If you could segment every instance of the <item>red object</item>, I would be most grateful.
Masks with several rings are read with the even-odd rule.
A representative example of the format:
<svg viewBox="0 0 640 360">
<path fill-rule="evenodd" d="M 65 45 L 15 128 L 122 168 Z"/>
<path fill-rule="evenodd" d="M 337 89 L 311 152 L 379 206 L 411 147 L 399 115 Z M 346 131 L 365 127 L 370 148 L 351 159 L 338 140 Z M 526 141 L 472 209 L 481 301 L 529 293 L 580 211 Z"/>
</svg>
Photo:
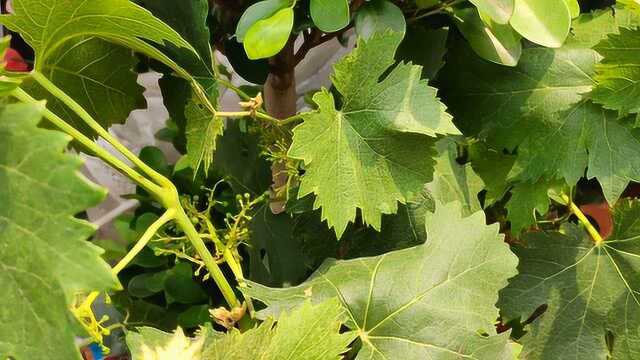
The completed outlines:
<svg viewBox="0 0 640 360">
<path fill-rule="evenodd" d="M 5 65 L 5 69 L 9 71 L 18 72 L 25 72 L 29 71 L 29 67 L 22 57 L 19 52 L 10 48 L 6 50 L 4 57 Z"/>
<path fill-rule="evenodd" d="M 604 239 L 606 239 L 612 234 L 614 225 L 613 218 L 611 211 L 607 202 L 600 203 L 594 203 L 582 205 L 580 207 L 581 211 L 586 215 L 590 217 L 597 223 L 601 237 Z"/>
</svg>

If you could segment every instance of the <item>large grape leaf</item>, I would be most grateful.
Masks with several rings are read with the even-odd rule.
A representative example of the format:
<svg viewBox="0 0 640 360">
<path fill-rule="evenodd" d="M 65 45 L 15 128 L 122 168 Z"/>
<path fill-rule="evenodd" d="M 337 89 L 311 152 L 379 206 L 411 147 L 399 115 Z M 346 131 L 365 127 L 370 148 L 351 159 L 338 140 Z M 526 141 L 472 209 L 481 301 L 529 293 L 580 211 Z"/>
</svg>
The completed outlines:
<svg viewBox="0 0 640 360">
<path fill-rule="evenodd" d="M 44 61 L 48 59 L 61 44 L 73 38 L 93 35 L 127 46 L 170 63 L 171 61 L 163 57 L 147 40 L 160 45 L 170 43 L 194 51 L 193 47 L 172 29 L 149 12 L 133 2 L 125 0 L 13 0 L 14 14 L 0 16 L 0 23 L 17 32 L 31 45 L 37 55 L 35 69 L 41 69 Z"/>
<path fill-rule="evenodd" d="M 549 182 L 563 179 L 572 186 L 582 177 L 588 165 L 587 177 L 597 179 L 602 186 L 607 200 L 611 203 L 615 202 L 629 181 L 640 179 L 640 159 L 640 143 L 623 123 L 617 120 L 616 114 L 584 99 L 583 94 L 589 92 L 594 84 L 594 67 L 600 57 L 593 50 L 571 47 L 558 49 L 530 48 L 523 51 L 523 57 L 516 68 L 507 68 L 493 65 L 472 57 L 468 50 L 457 49 L 444 71 L 443 90 L 451 110 L 467 135 L 477 135 L 486 139 L 491 147 L 498 149 L 518 147 L 517 165 L 521 168 L 518 179 L 536 183 L 540 179 Z M 467 59 L 462 66 L 462 59 Z"/>
<path fill-rule="evenodd" d="M 446 205 L 438 204 L 434 214 L 426 217 L 427 242 L 423 245 L 378 256 L 344 261 L 328 260 L 305 282 L 299 286 L 282 289 L 270 288 L 253 283 L 244 292 L 268 305 L 261 315 L 275 314 L 294 307 L 307 300 L 317 302 L 337 296 L 347 309 L 349 317 L 346 326 L 357 332 L 363 344 L 357 359 L 395 359 L 402 353 L 402 359 L 507 359 L 510 355 L 507 345 L 508 333 L 497 335 L 493 324 L 498 314 L 495 306 L 498 292 L 516 272 L 516 258 L 504 243 L 497 224 L 486 226 L 483 212 L 477 212 L 469 217 L 462 218 L 460 204 L 452 203 Z"/>
<path fill-rule="evenodd" d="M 583 229 L 572 225 L 564 229 L 563 233 L 530 233 L 525 236 L 523 246 L 515 246 L 514 250 L 520 258 L 519 275 L 511 280 L 509 286 L 501 292 L 499 306 L 506 318 L 528 318 L 539 306 L 547 305 L 546 311 L 527 328 L 528 332 L 523 338 L 523 359 L 561 359 L 565 358 L 588 359 L 636 359 L 640 354 L 640 278 L 637 273 L 640 268 L 640 203 L 636 201 L 621 201 L 614 210 L 614 232 L 601 246 L 596 246 Z M 614 348 L 610 353 L 609 346 Z"/>
<path fill-rule="evenodd" d="M 640 30 L 632 30 L 621 28 L 619 34 L 610 34 L 607 39 L 600 42 L 595 48 L 604 58 L 598 67 L 596 79 L 598 84 L 591 95 L 594 101 L 601 104 L 608 109 L 617 110 L 621 113 L 640 113 L 640 87 L 638 83 L 640 79 L 640 72 L 639 68 L 640 60 Z"/>
<path fill-rule="evenodd" d="M 137 60 L 132 51 L 119 45 L 113 44 L 96 37 L 86 37 L 73 39 L 64 43 L 52 53 L 51 57 L 44 60 L 40 71 L 50 80 L 70 96 L 85 109 L 105 128 L 115 123 L 123 123 L 132 110 L 146 107 L 146 102 L 143 96 L 143 88 L 136 82 L 137 76 L 133 71 L 133 67 L 137 64 Z M 77 129 L 86 134 L 96 135 L 77 115 L 33 80 L 28 80 L 23 83 L 22 87 L 34 97 L 38 99 L 46 99 L 48 108 L 63 118 Z"/>
<path fill-rule="evenodd" d="M 340 237 L 348 224 L 355 219 L 357 208 L 361 210 L 365 222 L 379 230 L 382 214 L 396 213 L 398 200 L 403 203 L 413 194 L 417 194 L 432 177 L 432 147 L 435 134 L 454 134 L 458 133 L 443 105 L 436 97 L 436 91 L 420 79 L 421 67 L 400 63 L 385 76 L 382 76 L 394 62 L 394 54 L 403 37 L 401 33 L 388 32 L 374 36 L 368 41 L 359 40 L 356 50 L 334 66 L 333 83 L 342 96 L 339 100 L 342 105 L 338 111 L 333 95 L 324 89 L 313 97 L 320 110 L 304 114 L 304 123 L 294 129 L 293 143 L 289 151 L 290 157 L 304 160 L 306 172 L 301 180 L 299 197 L 313 193 L 317 195 L 314 206 L 322 209 L 322 216 Z"/>
<path fill-rule="evenodd" d="M 0 359 L 9 357 L 19 360 L 51 359 L 52 354 L 61 359 L 80 359 L 75 343 L 68 300 L 78 291 L 103 290 L 116 287 L 118 283 L 107 264 L 100 259 L 101 249 L 85 241 L 95 230 L 89 224 L 72 216 L 77 213 L 99 204 L 105 193 L 78 175 L 80 159 L 63 153 L 69 141 L 67 136 L 58 132 L 37 128 L 42 108 L 28 104 L 6 105 L 0 112 L 0 203 L 0 282 L 2 289 L 0 300 Z"/>
<path fill-rule="evenodd" d="M 269 318 L 257 327 L 242 333 L 234 328 L 228 334 L 216 333 L 208 327 L 203 328 L 195 339 L 186 338 L 180 329 L 173 335 L 151 328 L 141 328 L 138 333 L 130 332 L 126 338 L 131 349 L 134 360 L 149 359 L 149 354 L 179 355 L 187 352 L 192 360 L 224 360 L 228 359 L 241 360 L 252 360 L 256 359 L 271 360 L 289 359 L 322 360 L 338 360 L 342 358 L 340 355 L 348 350 L 348 346 L 357 335 L 352 332 L 339 334 L 339 330 L 346 317 L 345 310 L 335 297 L 317 305 L 305 302 L 288 314 L 282 314 L 277 321 Z"/>
</svg>

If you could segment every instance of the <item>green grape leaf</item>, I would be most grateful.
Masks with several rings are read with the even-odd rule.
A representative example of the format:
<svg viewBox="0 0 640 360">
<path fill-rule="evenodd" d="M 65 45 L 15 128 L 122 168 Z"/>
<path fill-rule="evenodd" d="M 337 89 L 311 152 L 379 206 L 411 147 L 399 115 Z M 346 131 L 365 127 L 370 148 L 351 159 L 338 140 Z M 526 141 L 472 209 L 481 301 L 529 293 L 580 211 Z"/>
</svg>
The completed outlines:
<svg viewBox="0 0 640 360">
<path fill-rule="evenodd" d="M 164 355 L 189 354 L 185 359 L 196 360 L 224 360 L 228 359 L 241 360 L 253 360 L 308 359 L 339 360 L 356 336 L 354 332 L 340 333 L 340 328 L 346 317 L 346 311 L 335 297 L 317 305 L 305 302 L 289 313 L 282 313 L 277 322 L 271 317 L 257 327 L 241 333 L 233 327 L 228 334 L 217 333 L 209 326 L 202 327 L 195 338 L 186 338 L 180 328 L 173 335 L 152 328 L 144 327 L 127 334 L 127 342 L 132 352 L 133 360 L 149 359 L 149 354 Z"/>
<path fill-rule="evenodd" d="M 133 110 L 147 107 L 143 93 L 144 89 L 137 82 L 137 75 L 133 70 L 138 61 L 131 50 L 95 37 L 79 37 L 65 42 L 52 52 L 50 57 L 42 61 L 40 72 L 71 97 L 105 128 L 109 128 L 113 124 L 122 124 Z M 21 87 L 35 98 L 47 100 L 47 107 L 86 135 L 97 136 L 93 130 L 68 107 L 33 80 L 27 80 Z"/>
<path fill-rule="evenodd" d="M 294 23 L 294 10 L 290 7 L 286 7 L 276 12 L 270 17 L 256 21 L 246 32 L 243 43 L 248 58 L 252 60 L 267 58 L 275 55 L 283 49 L 289 39 Z"/>
<path fill-rule="evenodd" d="M 450 49 L 447 64 L 440 73 L 441 81 L 440 89 L 456 120 L 456 124 L 462 129 L 465 135 L 486 138 L 490 146 L 497 149 L 506 148 L 511 150 L 517 147 L 529 134 L 530 127 L 541 123 L 554 114 L 570 108 L 582 100 L 582 94 L 589 92 L 595 84 L 593 78 L 595 64 L 599 58 L 595 51 L 587 49 L 566 49 L 528 48 L 523 50 L 521 60 L 516 67 L 507 67 L 491 64 L 475 56 L 462 43 Z"/>
<path fill-rule="evenodd" d="M 623 114 L 640 112 L 640 101 L 638 97 L 640 90 L 638 83 L 640 79 L 639 61 L 640 30 L 632 30 L 621 28 L 619 34 L 610 34 L 607 39 L 600 42 L 595 48 L 604 58 L 597 68 L 596 80 L 598 83 L 591 95 L 594 102 L 601 104 L 608 109 L 616 110 Z"/>
<path fill-rule="evenodd" d="M 522 182 L 515 185 L 511 190 L 512 195 L 506 206 L 508 213 L 508 218 L 511 224 L 511 231 L 513 235 L 517 237 L 524 229 L 535 223 L 536 218 L 534 211 L 543 215 L 547 213 L 550 204 L 550 200 L 547 193 L 549 185 L 543 182 L 538 183 Z"/>
<path fill-rule="evenodd" d="M 170 62 L 145 40 L 161 45 L 170 43 L 194 51 L 193 47 L 171 28 L 140 6 L 128 0 L 14 0 L 13 4 L 14 14 L 0 16 L 0 23 L 19 33 L 36 52 L 35 68 L 39 70 L 61 44 L 75 37 L 97 36 L 128 47 L 154 57 L 158 57 L 166 62 Z"/>
<path fill-rule="evenodd" d="M 582 359 L 635 359 L 640 352 L 640 302 L 638 297 L 640 286 L 637 270 L 640 266 L 640 226 L 637 220 L 640 215 L 640 204 L 636 201 L 621 201 L 614 209 L 614 233 L 598 247 L 584 230 L 570 224 L 562 232 L 530 233 L 525 236 L 523 245 L 513 247 L 520 259 L 519 275 L 510 280 L 510 285 L 501 292 L 499 306 L 506 319 L 529 317 L 538 307 L 546 304 L 546 311 L 529 326 L 527 334 L 521 339 L 524 346 L 521 357 L 528 359 L 559 359 L 568 357 Z"/>
<path fill-rule="evenodd" d="M 581 48 L 593 48 L 601 41 L 607 38 L 609 34 L 619 34 L 619 27 L 630 28 L 636 28 L 640 22 L 640 15 L 637 13 L 624 8 L 620 8 L 616 7 L 615 11 L 611 11 L 610 9 L 598 10 L 581 15 L 572 21 L 572 32 L 573 36 L 570 36 L 565 43 L 566 46 Z"/>
<path fill-rule="evenodd" d="M 310 225 L 302 219 L 293 217 L 288 214 L 272 214 L 268 204 L 264 204 L 258 208 L 251 215 L 251 221 L 249 225 L 250 236 L 247 249 L 250 254 L 250 279 L 272 286 L 285 286 L 300 283 L 308 274 L 303 251 L 303 240 L 306 240 L 304 235 L 299 234 L 299 230 L 307 230 L 303 227 Z M 315 232 L 312 234 L 317 236 L 323 232 Z M 328 230 L 324 230 L 329 235 L 334 235 Z M 326 243 L 326 239 L 322 237 L 322 243 Z"/>
<path fill-rule="evenodd" d="M 488 147 L 484 142 L 473 142 L 468 148 L 469 159 L 474 172 L 479 175 L 485 185 L 484 206 L 487 207 L 502 199 L 509 189 L 509 175 L 514 165 L 516 159 L 514 155 L 506 154 L 501 151 L 497 151 Z"/>
<path fill-rule="evenodd" d="M 441 203 L 446 203 L 457 201 L 462 205 L 463 215 L 467 216 L 482 209 L 477 196 L 484 187 L 482 179 L 475 173 L 470 164 L 462 165 L 458 163 L 458 146 L 455 140 L 450 137 L 439 140 L 436 144 L 436 148 L 438 152 L 434 169 L 434 180 L 425 186 L 434 199 Z"/>
<path fill-rule="evenodd" d="M 347 26 L 350 21 L 350 17 L 349 0 L 310 0 L 310 13 L 313 21 L 317 28 L 327 33 L 337 31 Z"/>
<path fill-rule="evenodd" d="M 640 144 L 628 128 L 618 121 L 615 113 L 604 109 L 582 98 L 582 94 L 589 92 L 593 86 L 594 66 L 600 57 L 592 50 L 568 47 L 556 50 L 539 48 L 530 48 L 523 51 L 523 57 L 516 68 L 507 68 L 489 64 L 478 59 L 464 62 L 465 66 L 459 67 L 464 59 L 470 59 L 467 49 L 450 50 L 455 55 L 442 72 L 443 89 L 450 108 L 466 135 L 477 135 L 488 140 L 490 147 L 497 149 L 518 147 L 518 165 L 521 172 L 515 177 L 531 182 L 536 182 L 541 178 L 546 181 L 565 179 L 569 186 L 576 184 L 588 166 L 587 178 L 597 178 L 603 188 L 605 196 L 610 203 L 615 203 L 629 181 L 640 180 L 640 163 L 637 157 L 640 153 Z"/>
<path fill-rule="evenodd" d="M 206 175 L 213 161 L 218 136 L 222 135 L 224 128 L 224 120 L 219 117 L 214 117 L 211 113 L 197 96 L 194 93 L 185 108 L 186 127 L 185 132 L 187 142 L 186 146 L 188 159 L 196 175 L 202 164 Z M 209 99 L 217 99 L 218 91 L 216 82 L 213 82 L 207 91 Z"/>
<path fill-rule="evenodd" d="M 396 213 L 398 201 L 405 203 L 412 194 L 417 194 L 433 175 L 432 147 L 435 134 L 459 134 L 445 108 L 436 96 L 436 91 L 420 79 L 421 67 L 400 63 L 379 83 L 379 78 L 394 61 L 393 57 L 403 34 L 387 32 L 376 36 L 367 41 L 360 40 L 357 49 L 334 66 L 333 84 L 342 95 L 340 110 L 336 109 L 334 96 L 324 89 L 313 97 L 320 110 L 304 114 L 304 123 L 294 129 L 293 143 L 289 151 L 289 157 L 304 160 L 306 172 L 301 180 L 299 198 L 312 193 L 316 193 L 315 208 L 322 207 L 322 215 L 340 238 L 348 223 L 355 219 L 357 208 L 361 209 L 364 221 L 379 230 L 382 214 Z"/>
<path fill-rule="evenodd" d="M 402 353 L 402 359 L 456 359 L 461 358 L 484 359 L 509 359 L 511 350 L 507 343 L 509 332 L 497 335 L 494 326 L 499 311 L 495 306 L 499 291 L 516 272 L 517 261 L 504 242 L 497 224 L 486 226 L 483 212 L 478 212 L 467 218 L 461 218 L 462 207 L 455 202 L 445 205 L 437 204 L 435 213 L 426 217 L 427 243 L 412 248 L 391 252 L 380 256 L 342 261 L 329 259 L 305 282 L 298 286 L 282 289 L 270 288 L 254 283 L 243 289 L 248 295 L 265 303 L 268 307 L 259 314 L 262 316 L 279 313 L 295 307 L 306 301 L 319 302 L 338 296 L 350 315 L 345 325 L 357 332 L 363 346 L 356 359 L 391 359 Z"/>
<path fill-rule="evenodd" d="M 355 26 L 357 34 L 364 39 L 368 39 L 376 33 L 381 33 L 390 30 L 401 33 L 406 32 L 406 22 L 401 9 L 391 2 L 386 0 L 373 0 L 364 4 L 357 12 L 355 18 Z"/>
<path fill-rule="evenodd" d="M 166 53 L 182 67 L 190 72 L 196 80 L 213 78 L 212 50 L 210 44 L 210 33 L 207 23 L 207 17 L 209 13 L 209 5 L 207 0 L 178 1 L 166 0 L 144 0 L 139 2 L 156 17 L 167 24 L 173 29 L 194 48 L 195 52 L 169 45 L 162 47 L 162 51 Z"/>
<path fill-rule="evenodd" d="M 554 48 L 561 47 L 566 38 L 569 33 L 571 22 L 571 16 L 569 8 L 566 2 L 562 0 L 514 0 L 514 9 L 513 14 L 510 20 L 510 25 L 519 33 L 524 37 L 531 41 L 544 46 Z"/>
<path fill-rule="evenodd" d="M 406 62 L 410 62 L 423 67 L 422 73 L 422 77 L 430 79 L 435 78 L 440 69 L 444 66 L 444 57 L 447 50 L 446 44 L 449 32 L 448 28 L 430 29 L 426 29 L 421 26 L 409 26 L 403 40 L 396 54 L 396 60 L 401 60 Z"/>
<path fill-rule="evenodd" d="M 264 0 L 256 3 L 247 8 L 240 18 L 236 27 L 236 38 L 238 42 L 243 42 L 249 28 L 255 23 L 260 20 L 268 18 L 275 14 L 278 11 L 287 7 L 291 6 L 291 0 Z"/>
<path fill-rule="evenodd" d="M 521 37 L 508 25 L 504 25 L 494 22 L 489 19 L 485 21 L 482 20 L 477 10 L 470 8 L 461 9 L 455 10 L 453 18 L 459 30 L 467 40 L 474 51 L 484 59 L 500 64 L 510 66 L 516 66 L 522 52 Z"/>
<path fill-rule="evenodd" d="M 514 0 L 470 0 L 480 11 L 487 14 L 492 20 L 498 24 L 507 24 L 512 16 L 514 11 Z"/>
<path fill-rule="evenodd" d="M 100 257 L 102 250 L 86 241 L 95 229 L 84 221 L 74 218 L 75 214 L 97 205 L 106 193 L 79 175 L 80 159 L 63 153 L 69 141 L 69 137 L 59 132 L 37 128 L 44 107 L 22 104 L 4 105 L 0 112 L 0 192 L 0 280 L 4 291 L 0 299 L 0 359 L 11 357 L 18 360 L 50 359 L 52 354 L 63 359 L 82 359 L 74 342 L 74 323 L 71 319 L 69 300 L 79 291 L 107 290 L 120 286 L 109 267 Z"/>
</svg>

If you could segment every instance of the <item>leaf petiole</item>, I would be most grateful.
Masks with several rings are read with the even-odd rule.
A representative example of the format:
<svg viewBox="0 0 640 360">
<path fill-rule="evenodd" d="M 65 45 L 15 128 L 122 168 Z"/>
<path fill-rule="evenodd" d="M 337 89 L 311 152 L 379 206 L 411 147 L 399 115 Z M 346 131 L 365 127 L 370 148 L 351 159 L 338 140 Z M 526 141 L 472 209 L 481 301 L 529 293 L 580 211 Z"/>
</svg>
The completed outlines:
<svg viewBox="0 0 640 360">
<path fill-rule="evenodd" d="M 604 240 L 599 233 L 580 209 L 567 195 L 563 194 L 560 196 L 569 208 L 571 212 L 577 217 L 580 222 L 585 228 L 593 240 L 596 246 L 601 246 L 604 242 Z"/>
</svg>

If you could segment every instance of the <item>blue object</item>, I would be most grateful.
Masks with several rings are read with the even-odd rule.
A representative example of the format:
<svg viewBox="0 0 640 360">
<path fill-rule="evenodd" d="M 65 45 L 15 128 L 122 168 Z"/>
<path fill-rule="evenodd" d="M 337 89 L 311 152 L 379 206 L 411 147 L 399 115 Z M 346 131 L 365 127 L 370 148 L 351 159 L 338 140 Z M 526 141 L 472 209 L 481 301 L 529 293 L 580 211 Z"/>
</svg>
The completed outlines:
<svg viewBox="0 0 640 360">
<path fill-rule="evenodd" d="M 104 360 L 104 357 L 101 346 L 100 345 L 96 343 L 93 343 L 89 345 L 89 348 L 93 357 L 93 360 Z"/>
</svg>

